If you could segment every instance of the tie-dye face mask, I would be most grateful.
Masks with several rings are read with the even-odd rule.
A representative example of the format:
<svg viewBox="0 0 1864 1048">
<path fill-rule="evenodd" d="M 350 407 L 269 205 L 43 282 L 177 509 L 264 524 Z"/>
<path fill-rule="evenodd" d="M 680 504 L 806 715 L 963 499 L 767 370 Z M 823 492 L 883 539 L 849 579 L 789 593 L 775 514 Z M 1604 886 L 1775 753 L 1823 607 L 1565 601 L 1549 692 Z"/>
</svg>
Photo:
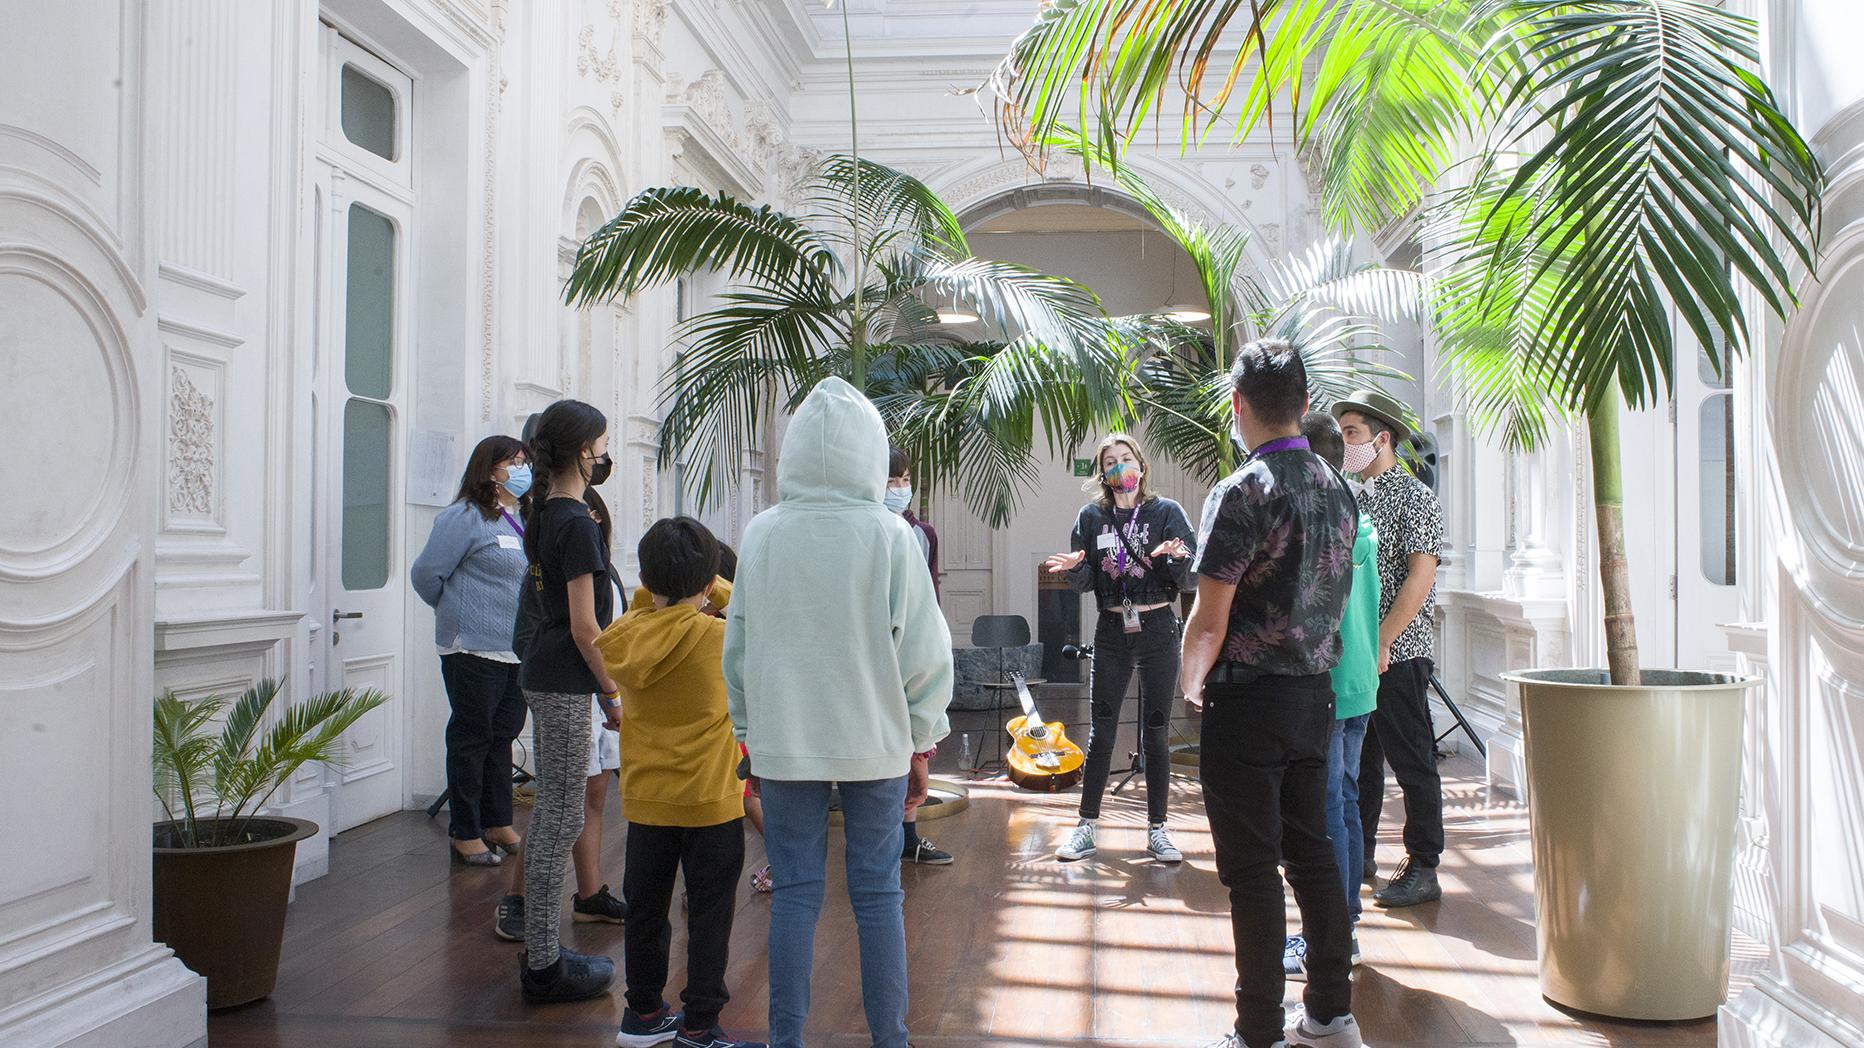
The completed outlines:
<svg viewBox="0 0 1864 1048">
<path fill-rule="evenodd" d="M 1120 463 L 1108 469 L 1104 475 L 1108 485 L 1116 491 L 1123 492 L 1132 492 L 1138 489 L 1143 472 L 1136 464 Z"/>
</svg>

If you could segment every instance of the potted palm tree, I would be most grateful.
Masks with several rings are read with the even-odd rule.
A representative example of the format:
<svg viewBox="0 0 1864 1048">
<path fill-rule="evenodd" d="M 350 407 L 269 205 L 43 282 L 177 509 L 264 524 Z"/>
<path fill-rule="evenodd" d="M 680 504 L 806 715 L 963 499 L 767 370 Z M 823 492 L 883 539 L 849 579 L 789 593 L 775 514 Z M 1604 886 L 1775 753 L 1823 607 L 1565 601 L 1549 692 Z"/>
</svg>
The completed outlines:
<svg viewBox="0 0 1864 1048">
<path fill-rule="evenodd" d="M 1742 696 L 1753 680 L 1640 666 L 1630 596 L 1618 423 L 1622 408 L 1657 405 L 1670 395 L 1677 337 L 1687 331 L 1720 369 L 1747 344 L 1749 295 L 1781 318 L 1793 308 L 1795 276 L 1813 270 L 1823 182 L 1818 163 L 1759 75 L 1755 24 L 1700 0 L 1184 0 L 1056 0 L 1015 44 L 991 81 L 1003 127 L 1034 154 L 1061 124 L 1089 117 L 1098 143 L 1116 157 L 1171 89 L 1183 86 L 1185 138 L 1206 136 L 1221 116 L 1233 118 L 1236 136 L 1278 122 L 1319 170 L 1322 212 L 1334 225 L 1365 230 L 1416 220 L 1434 262 L 1431 313 L 1443 360 L 1476 419 L 1512 449 L 1534 448 L 1568 418 L 1583 422 L 1590 441 L 1607 667 L 1519 671 L 1534 844 L 1541 985 L 1549 999 L 1580 1010 L 1630 1018 L 1677 1019 L 1711 1015 L 1725 997 Z"/>
<path fill-rule="evenodd" d="M 220 695 L 188 700 L 167 692 L 154 701 L 154 790 L 168 818 L 154 824 L 153 921 L 155 939 L 167 943 L 186 966 L 207 978 L 207 1005 L 214 1010 L 267 997 L 275 983 L 296 843 L 318 831 L 315 822 L 261 814 L 272 795 L 307 762 L 340 763 L 339 737 L 365 714 L 387 700 L 380 692 L 345 690 L 322 694 L 284 709 L 262 733 L 260 727 L 281 689 L 275 680 L 261 680 L 236 698 Z"/>
</svg>

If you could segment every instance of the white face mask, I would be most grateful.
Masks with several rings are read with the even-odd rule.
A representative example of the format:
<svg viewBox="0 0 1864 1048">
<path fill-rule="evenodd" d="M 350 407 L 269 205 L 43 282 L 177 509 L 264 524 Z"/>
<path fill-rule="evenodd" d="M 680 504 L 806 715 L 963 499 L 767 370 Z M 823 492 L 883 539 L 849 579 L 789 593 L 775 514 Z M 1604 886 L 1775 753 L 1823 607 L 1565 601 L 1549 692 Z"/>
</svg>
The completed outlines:
<svg viewBox="0 0 1864 1048">
<path fill-rule="evenodd" d="M 1344 450 L 1342 472 L 1350 474 L 1362 473 L 1378 458 L 1379 448 L 1376 437 L 1371 441 L 1361 444 L 1346 444 Z"/>
<path fill-rule="evenodd" d="M 911 505 L 913 491 L 911 487 L 890 488 L 886 489 L 883 498 L 883 503 L 888 510 L 897 513 L 904 513 Z"/>
</svg>

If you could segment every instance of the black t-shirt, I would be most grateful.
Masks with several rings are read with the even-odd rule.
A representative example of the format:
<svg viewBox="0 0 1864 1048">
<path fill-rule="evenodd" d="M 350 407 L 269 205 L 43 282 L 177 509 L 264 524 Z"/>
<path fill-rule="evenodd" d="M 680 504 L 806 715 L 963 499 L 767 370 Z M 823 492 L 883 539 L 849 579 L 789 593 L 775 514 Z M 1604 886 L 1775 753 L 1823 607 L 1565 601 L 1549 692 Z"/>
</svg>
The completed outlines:
<svg viewBox="0 0 1864 1048">
<path fill-rule="evenodd" d="M 597 693 L 599 686 L 576 644 L 571 630 L 567 586 L 570 579 L 593 574 L 594 611 L 598 626 L 606 627 L 613 618 L 612 566 L 598 526 L 585 502 L 568 498 L 550 498 L 539 511 L 536 523 L 538 562 L 528 576 L 528 584 L 538 586 L 540 617 L 538 629 L 527 651 L 521 652 L 520 686 L 532 692 Z"/>
</svg>

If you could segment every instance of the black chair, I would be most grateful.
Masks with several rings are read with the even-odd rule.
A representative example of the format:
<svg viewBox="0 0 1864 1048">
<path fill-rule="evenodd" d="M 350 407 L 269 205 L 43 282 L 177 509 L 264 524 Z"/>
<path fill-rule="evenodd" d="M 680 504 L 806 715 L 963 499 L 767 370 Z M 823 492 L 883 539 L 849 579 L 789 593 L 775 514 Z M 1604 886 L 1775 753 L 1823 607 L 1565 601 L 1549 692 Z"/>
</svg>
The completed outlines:
<svg viewBox="0 0 1864 1048">
<path fill-rule="evenodd" d="M 1019 650 L 1031 644 L 1031 631 L 1026 619 L 1019 615 L 985 615 L 974 620 L 971 633 L 971 645 L 976 648 L 997 650 L 999 660 L 999 679 L 994 682 L 980 682 L 981 688 L 993 692 L 993 712 L 1001 725 L 1005 696 L 1014 692 L 1015 686 L 1009 679 L 1007 652 L 1012 649 Z M 999 768 L 1003 765 L 1004 749 L 1004 732 L 997 731 L 996 736 L 995 758 L 991 765 Z M 1048 683 L 1044 678 L 1025 679 L 1025 684 L 1033 687 Z"/>
</svg>

